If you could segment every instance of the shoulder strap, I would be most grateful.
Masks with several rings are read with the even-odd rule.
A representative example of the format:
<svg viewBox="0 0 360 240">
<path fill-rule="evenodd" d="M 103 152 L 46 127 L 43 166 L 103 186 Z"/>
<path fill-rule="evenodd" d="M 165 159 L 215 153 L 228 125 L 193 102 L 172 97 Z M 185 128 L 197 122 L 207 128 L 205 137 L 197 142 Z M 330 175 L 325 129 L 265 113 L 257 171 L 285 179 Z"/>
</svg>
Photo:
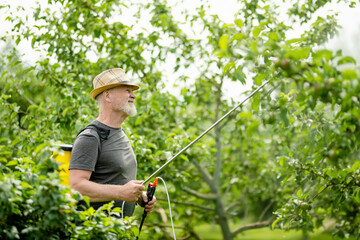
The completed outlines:
<svg viewBox="0 0 360 240">
<path fill-rule="evenodd" d="M 89 124 L 78 133 L 77 136 L 79 136 L 84 130 L 88 129 L 92 129 L 96 131 L 98 135 L 98 139 L 100 140 L 99 144 L 99 148 L 98 150 L 100 155 L 100 153 L 102 148 L 102 144 L 103 140 L 107 140 L 110 133 L 110 129 L 106 129 L 99 127 L 94 124 Z"/>
<path fill-rule="evenodd" d="M 94 124 L 89 124 L 78 133 L 77 136 L 85 130 L 88 129 L 92 129 L 96 131 L 100 139 L 101 144 L 102 142 L 102 141 L 107 139 L 110 133 L 110 129 L 106 129 L 99 127 Z"/>
</svg>

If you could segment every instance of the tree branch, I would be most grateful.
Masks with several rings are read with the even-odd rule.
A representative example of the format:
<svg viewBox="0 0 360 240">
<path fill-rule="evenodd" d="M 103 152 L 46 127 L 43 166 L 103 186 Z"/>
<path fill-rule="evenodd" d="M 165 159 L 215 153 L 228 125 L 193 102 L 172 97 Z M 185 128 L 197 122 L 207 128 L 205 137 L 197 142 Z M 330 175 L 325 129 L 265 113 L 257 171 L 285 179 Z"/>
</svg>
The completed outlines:
<svg viewBox="0 0 360 240">
<path fill-rule="evenodd" d="M 198 198 L 204 199 L 207 200 L 214 200 L 216 199 L 216 195 L 212 194 L 203 194 L 191 189 L 187 187 L 186 188 L 185 186 L 184 191 Z"/>
<path fill-rule="evenodd" d="M 218 184 L 220 184 L 219 180 L 220 180 L 221 173 L 222 169 L 222 153 L 221 134 L 221 129 L 220 125 L 215 127 L 215 132 L 216 152 L 216 163 L 214 173 L 214 182 Z M 219 115 L 222 103 L 221 100 L 222 93 L 223 77 L 222 77 L 217 89 L 218 90 L 216 102 L 215 116 L 215 120 L 216 122 L 218 118 L 219 120 Z"/>
<path fill-rule="evenodd" d="M 241 200 L 237 202 L 231 204 L 225 208 L 225 211 L 228 212 L 231 208 L 235 207 L 244 203 L 245 195 L 246 197 L 247 187 L 245 187 L 243 191 Z"/>
<path fill-rule="evenodd" d="M 226 213 L 227 212 L 232 208 L 242 204 L 244 202 L 242 200 L 234 203 L 233 203 L 225 208 Z"/>
<path fill-rule="evenodd" d="M 261 222 L 258 222 L 242 226 L 243 227 L 240 227 L 231 233 L 232 235 L 232 237 L 234 237 L 240 233 L 248 230 L 255 229 L 263 228 L 268 226 L 272 223 L 273 219 L 269 219 L 269 220 Z"/>
<path fill-rule="evenodd" d="M 333 184 L 330 183 L 328 184 L 319 192 L 309 201 L 310 203 L 314 201 L 319 195 L 320 194 L 324 191 L 330 186 Z"/>
<path fill-rule="evenodd" d="M 176 200 L 171 200 L 172 203 L 180 204 L 189 206 L 197 208 L 208 211 L 215 211 L 215 209 L 210 207 L 207 207 L 200 205 L 192 203 L 178 201 Z M 164 198 L 157 198 L 158 201 L 162 201 L 167 202 L 168 200 Z"/>
<path fill-rule="evenodd" d="M 193 164 L 197 167 L 200 172 L 201 173 L 204 180 L 210 187 L 213 185 L 213 179 L 211 175 L 210 175 L 208 171 L 201 166 L 199 162 L 197 162 L 193 157 L 192 160 Z"/>
<path fill-rule="evenodd" d="M 262 212 L 259 218 L 259 223 L 261 221 L 266 213 L 272 205 L 274 202 L 272 199 L 270 202 L 265 208 Z"/>
</svg>

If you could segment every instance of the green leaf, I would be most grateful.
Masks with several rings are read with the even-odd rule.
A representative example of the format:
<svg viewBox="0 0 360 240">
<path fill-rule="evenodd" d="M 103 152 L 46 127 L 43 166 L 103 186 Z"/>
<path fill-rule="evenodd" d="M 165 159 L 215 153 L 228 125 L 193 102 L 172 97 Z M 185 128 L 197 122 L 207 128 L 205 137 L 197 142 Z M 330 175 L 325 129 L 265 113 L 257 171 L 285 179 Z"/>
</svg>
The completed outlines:
<svg viewBox="0 0 360 240">
<path fill-rule="evenodd" d="M 302 194 L 302 190 L 300 188 L 297 192 L 297 197 L 300 198 L 301 198 Z"/>
<path fill-rule="evenodd" d="M 28 188 L 32 189 L 33 187 L 29 184 L 26 182 L 22 181 L 21 184 L 22 187 L 24 188 Z"/>
<path fill-rule="evenodd" d="M 18 161 L 16 160 L 12 160 L 10 161 L 5 165 L 8 166 L 14 166 L 18 164 Z"/>
<path fill-rule="evenodd" d="M 15 42 L 17 46 L 20 42 L 21 40 L 21 38 L 22 37 L 18 36 Z"/>
<path fill-rule="evenodd" d="M 287 117 L 287 112 L 289 111 L 285 108 L 282 108 L 280 113 L 280 117 L 283 121 L 285 125 L 286 128 L 289 124 L 289 121 Z"/>
<path fill-rule="evenodd" d="M 290 39 L 286 41 L 286 43 L 291 44 L 296 43 L 298 43 L 304 40 L 301 38 L 293 38 L 295 39 Z"/>
<path fill-rule="evenodd" d="M 243 119 L 252 119 L 253 114 L 250 112 L 240 112 L 239 117 Z"/>
<path fill-rule="evenodd" d="M 278 41 L 280 39 L 278 34 L 275 32 L 270 32 L 269 35 L 269 39 L 274 41 Z"/>
<path fill-rule="evenodd" d="M 35 148 L 34 153 L 36 154 L 40 152 L 46 145 L 47 144 L 44 143 L 40 144 Z"/>
<path fill-rule="evenodd" d="M 284 56 L 289 57 L 291 57 L 291 59 L 296 60 L 307 59 L 310 55 L 311 49 L 308 47 L 300 47 L 292 50 L 287 54 Z"/>
<path fill-rule="evenodd" d="M 254 83 L 259 86 L 260 86 L 263 80 L 266 79 L 267 75 L 266 73 L 260 73 L 256 75 L 254 79 Z"/>
<path fill-rule="evenodd" d="M 35 69 L 35 67 L 33 66 L 31 67 L 30 67 L 24 70 L 24 74 L 25 74 Z"/>
<path fill-rule="evenodd" d="M 232 24 L 223 24 L 222 28 L 227 28 L 235 26 Z"/>
<path fill-rule="evenodd" d="M 279 218 L 275 220 L 272 224 L 272 229 L 275 229 L 276 224 L 283 219 L 281 218 Z"/>
<path fill-rule="evenodd" d="M 252 136 L 253 134 L 258 128 L 260 124 L 258 121 L 256 121 L 252 122 L 252 123 L 248 125 L 247 129 L 246 129 L 248 136 Z"/>
<path fill-rule="evenodd" d="M 342 76 L 343 74 L 344 79 L 348 79 L 350 80 L 357 79 L 358 74 L 357 73 L 355 70 L 351 69 L 345 69 L 341 71 Z"/>
<path fill-rule="evenodd" d="M 223 73 L 226 74 L 233 68 L 235 67 L 235 62 L 231 61 L 232 62 L 227 63 L 224 68 Z"/>
<path fill-rule="evenodd" d="M 338 61 L 338 65 L 349 64 L 347 63 L 352 63 L 356 65 L 356 60 L 353 58 L 349 56 L 347 56 L 342 58 Z"/>
<path fill-rule="evenodd" d="M 181 95 L 184 96 L 185 96 L 188 91 L 189 90 L 185 87 L 186 88 L 182 88 L 180 92 Z"/>
<path fill-rule="evenodd" d="M 238 66 L 235 71 L 234 76 L 235 74 L 236 79 L 241 80 L 239 81 L 243 84 L 246 84 L 246 76 L 243 72 L 241 66 Z"/>
<path fill-rule="evenodd" d="M 283 156 L 279 158 L 279 165 L 282 167 L 284 167 L 285 160 L 287 160 L 287 158 Z"/>
<path fill-rule="evenodd" d="M 256 39 L 258 37 L 261 31 L 261 28 L 259 27 L 255 27 L 252 32 L 253 35 Z"/>
<path fill-rule="evenodd" d="M 189 161 L 188 157 L 182 154 L 179 156 L 179 157 L 184 160 L 188 162 Z"/>
<path fill-rule="evenodd" d="M 246 35 L 242 33 L 239 33 L 235 34 L 232 38 L 232 40 L 241 40 L 246 38 Z"/>
<path fill-rule="evenodd" d="M 360 188 L 358 188 L 354 191 L 353 196 L 353 197 L 358 204 L 360 204 Z"/>
<path fill-rule="evenodd" d="M 179 64 L 175 66 L 174 71 L 175 72 L 177 72 L 180 67 L 180 65 Z"/>
<path fill-rule="evenodd" d="M 152 143 L 147 143 L 146 145 L 151 148 L 156 149 L 158 148 Z"/>
<path fill-rule="evenodd" d="M 356 172 L 360 167 L 360 161 L 356 161 L 352 166 L 352 168 L 351 168 L 353 172 Z"/>
<path fill-rule="evenodd" d="M 256 111 L 260 110 L 259 109 L 261 97 L 260 97 L 261 95 L 259 94 L 257 94 L 253 96 L 252 99 L 251 105 L 253 110 Z"/>
<path fill-rule="evenodd" d="M 332 55 L 332 51 L 328 50 L 320 50 L 318 51 L 313 53 L 313 58 L 315 62 L 320 63 L 324 58 L 327 62 L 328 61 L 331 59 Z"/>
<path fill-rule="evenodd" d="M 240 28 L 242 28 L 244 24 L 244 22 L 242 20 L 238 19 L 237 19 L 234 21 L 236 25 Z"/>
<path fill-rule="evenodd" d="M 220 37 L 219 41 L 219 45 L 220 49 L 224 50 L 222 51 L 227 51 L 228 47 L 229 34 L 228 36 L 228 34 L 224 34 Z"/>
</svg>

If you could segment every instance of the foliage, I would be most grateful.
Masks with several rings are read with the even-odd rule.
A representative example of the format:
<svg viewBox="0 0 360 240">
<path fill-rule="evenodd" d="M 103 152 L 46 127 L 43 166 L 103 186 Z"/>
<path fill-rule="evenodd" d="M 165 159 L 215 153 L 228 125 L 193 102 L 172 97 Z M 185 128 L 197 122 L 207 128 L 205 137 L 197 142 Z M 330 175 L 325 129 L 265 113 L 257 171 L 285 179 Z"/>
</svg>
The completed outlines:
<svg viewBox="0 0 360 240">
<path fill-rule="evenodd" d="M 50 158 L 38 163 L 34 162 L 36 158 L 13 158 L 13 160 L 7 161 L 3 157 L 1 165 L 2 172 L 0 189 L 1 193 L 0 204 L 1 207 L 0 216 L 1 227 L 0 234 L 4 239 L 109 239 L 133 239 L 138 230 L 132 219 L 118 220 L 110 215 L 116 214 L 110 210 L 112 205 L 106 206 L 96 211 L 91 208 L 86 211 L 76 211 L 76 202 L 82 199 L 80 194 L 73 192 L 66 186 L 59 184 L 59 173 L 53 171 L 58 168 L 55 159 Z M 1 154 L 6 153 L 6 149 L 2 149 Z"/>
<path fill-rule="evenodd" d="M 182 235 L 199 239 L 194 226 L 211 222 L 219 225 L 224 239 L 233 239 L 240 233 L 249 229 L 266 227 L 302 230 L 304 234 L 325 226 L 335 235 L 344 238 L 351 236 L 359 239 L 360 173 L 359 150 L 359 65 L 353 58 L 323 48 L 322 44 L 337 33 L 338 27 L 335 16 L 312 17 L 329 1 L 308 1 L 291 5 L 287 13 L 288 21 L 280 19 L 278 6 L 264 1 L 239 1 L 240 7 L 233 23 L 224 23 L 215 15 L 210 15 L 205 5 L 200 5 L 194 14 L 183 13 L 184 22 L 175 18 L 174 9 L 165 1 L 155 0 L 147 4 L 140 1 L 62 1 L 49 1 L 48 8 L 41 5 L 35 7 L 32 18 L 36 24 L 30 25 L 18 14 L 6 12 L 14 27 L 10 33 L 16 44 L 29 39 L 32 47 L 46 54 L 30 67 L 22 62 L 15 49 L 9 46 L 2 56 L 0 88 L 1 140 L 0 152 L 2 193 L 0 221 L 6 226 L 3 231 L 9 238 L 30 237 L 41 232 L 51 237 L 71 234 L 77 238 L 95 237 L 116 238 L 114 234 L 129 238 L 136 234 L 133 219 L 119 223 L 109 216 L 109 206 L 105 206 L 104 212 L 76 212 L 67 188 L 58 184 L 57 163 L 48 158 L 56 141 L 71 143 L 79 130 L 96 116 L 97 110 L 88 95 L 93 77 L 103 70 L 114 67 L 123 67 L 141 86 L 136 99 L 139 114 L 125 123 L 126 131 L 132 141 L 139 165 L 138 177 L 143 180 L 229 110 L 238 100 L 226 98 L 225 86 L 230 83 L 243 84 L 252 83 L 254 88 L 269 80 L 269 84 L 236 113 L 227 118 L 164 170 L 161 174 L 168 183 L 172 205 L 176 204 L 174 220 L 181 225 Z M 155 238 L 168 238 L 167 222 L 162 209 L 167 207 L 162 200 L 160 188 L 157 192 L 159 201 L 157 213 L 149 215 L 146 220 L 156 227 L 143 229 L 142 237 Z M 294 23 L 309 25 L 298 38 L 288 39 L 287 34 Z M 167 75 L 175 77 L 180 96 L 174 96 L 165 90 L 173 82 L 167 79 Z M 133 11 L 132 21 L 123 17 L 126 11 Z M 239 223 L 241 219 L 244 224 L 237 228 L 230 227 L 230 222 Z M 72 223 L 80 218 L 85 222 L 81 227 Z M 190 26 L 197 33 L 193 36 L 185 28 Z M 352 7 L 356 2 L 346 0 Z M 21 221 L 12 221 L 20 215 Z"/>
<path fill-rule="evenodd" d="M 15 55 L 8 57 L 9 64 L 1 64 L 4 68 L 1 76 L 6 80 L 1 82 L 2 91 L 0 101 L 1 123 L 0 169 L 1 173 L 0 180 L 0 220 L 1 224 L 0 235 L 6 239 L 90 239 L 94 236 L 98 239 L 132 239 L 138 232 L 135 219 L 118 220 L 110 215 L 115 214 L 107 209 L 90 212 L 78 212 L 75 203 L 83 198 L 77 193 L 73 192 L 67 187 L 59 183 L 58 163 L 51 156 L 53 152 L 57 152 L 54 136 L 59 135 L 57 116 L 54 111 L 48 112 L 46 102 L 54 102 L 54 97 L 50 95 L 52 88 L 45 88 L 36 78 L 33 72 L 22 68 Z M 76 226 L 75 222 L 84 222 Z M 48 119 L 47 115 L 51 115 Z"/>
</svg>

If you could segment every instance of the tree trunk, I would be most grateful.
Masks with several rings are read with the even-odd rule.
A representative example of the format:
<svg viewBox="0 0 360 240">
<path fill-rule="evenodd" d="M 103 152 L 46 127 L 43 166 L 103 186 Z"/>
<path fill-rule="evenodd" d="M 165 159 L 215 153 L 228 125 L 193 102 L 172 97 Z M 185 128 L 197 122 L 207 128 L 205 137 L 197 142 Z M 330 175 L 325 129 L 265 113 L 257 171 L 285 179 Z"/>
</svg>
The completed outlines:
<svg viewBox="0 0 360 240">
<path fill-rule="evenodd" d="M 217 194 L 216 205 L 216 211 L 219 218 L 219 225 L 220 225 L 224 240 L 231 240 L 233 239 L 228 222 L 227 215 L 223 204 L 221 198 L 220 194 Z"/>
<path fill-rule="evenodd" d="M 216 200 L 216 211 L 219 218 L 219 225 L 220 225 L 224 240 L 232 240 L 233 238 L 228 222 L 227 215 L 224 205 L 222 201 L 220 190 L 221 182 L 222 160 L 222 156 L 221 133 L 221 127 L 216 125 L 215 130 L 215 146 L 217 151 L 216 154 L 216 163 L 215 167 L 214 176 L 213 176 L 215 188 L 212 189 L 216 192 L 212 192 L 217 196 Z M 221 101 L 223 78 L 222 78 L 218 86 L 218 92 L 216 101 L 215 118 L 215 122 L 219 117 L 220 110 L 221 108 Z"/>
</svg>

